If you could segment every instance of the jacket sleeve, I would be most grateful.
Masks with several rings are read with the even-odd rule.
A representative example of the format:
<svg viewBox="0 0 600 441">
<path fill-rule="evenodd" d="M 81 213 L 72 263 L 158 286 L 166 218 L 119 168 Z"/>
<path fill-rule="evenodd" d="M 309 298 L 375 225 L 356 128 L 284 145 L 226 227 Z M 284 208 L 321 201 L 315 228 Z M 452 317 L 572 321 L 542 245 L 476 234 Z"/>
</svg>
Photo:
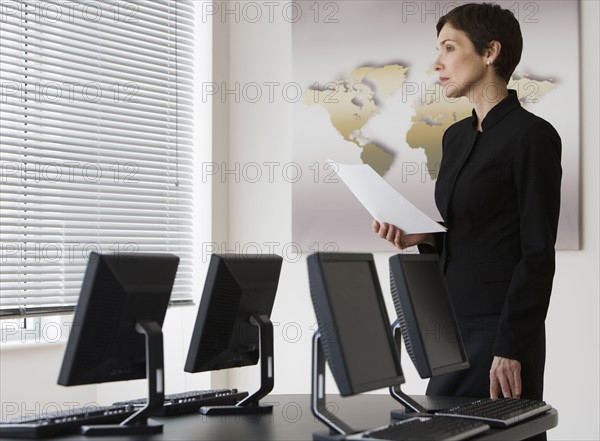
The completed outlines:
<svg viewBox="0 0 600 441">
<path fill-rule="evenodd" d="M 437 233 L 433 233 L 434 239 L 434 245 L 426 244 L 420 244 L 417 246 L 420 254 L 436 254 L 441 255 L 443 250 L 444 238 L 445 232 L 439 232 Z M 443 222 L 439 222 L 439 223 L 443 225 Z"/>
<path fill-rule="evenodd" d="M 513 167 L 514 182 L 517 190 L 521 239 L 521 257 L 514 270 L 501 314 L 494 350 L 495 355 L 518 360 L 526 363 L 532 361 L 534 346 L 544 325 L 549 303 L 555 269 L 555 248 L 560 206 L 560 190 L 562 171 L 560 162 L 561 156 L 561 141 L 559 136 L 550 124 L 545 122 L 530 130 L 522 137 L 518 147 Z"/>
</svg>

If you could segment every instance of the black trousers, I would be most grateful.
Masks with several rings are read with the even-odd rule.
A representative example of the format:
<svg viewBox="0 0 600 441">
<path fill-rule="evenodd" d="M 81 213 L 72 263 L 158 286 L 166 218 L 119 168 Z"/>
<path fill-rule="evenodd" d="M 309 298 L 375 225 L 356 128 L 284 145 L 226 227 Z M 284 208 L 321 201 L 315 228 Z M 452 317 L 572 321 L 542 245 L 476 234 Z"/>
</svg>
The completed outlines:
<svg viewBox="0 0 600 441">
<path fill-rule="evenodd" d="M 489 397 L 489 373 L 493 359 L 493 347 L 500 315 L 484 315 L 480 316 L 457 317 L 463 341 L 470 365 L 469 369 L 446 374 L 430 379 L 427 389 L 426 394 L 438 396 L 460 396 L 478 398 L 484 398 Z M 543 400 L 543 394 L 545 355 L 545 330 L 538 336 L 533 363 L 521 363 L 522 390 L 521 398 Z M 547 439 L 545 433 L 530 439 L 538 441 Z"/>
</svg>

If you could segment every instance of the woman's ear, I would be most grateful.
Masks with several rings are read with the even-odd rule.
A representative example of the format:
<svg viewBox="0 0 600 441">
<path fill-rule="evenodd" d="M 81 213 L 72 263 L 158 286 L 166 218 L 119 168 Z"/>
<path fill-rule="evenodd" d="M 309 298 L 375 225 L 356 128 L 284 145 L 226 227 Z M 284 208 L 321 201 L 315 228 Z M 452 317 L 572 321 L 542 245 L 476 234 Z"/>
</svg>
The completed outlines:
<svg viewBox="0 0 600 441">
<path fill-rule="evenodd" d="M 499 55 L 501 50 L 501 43 L 495 40 L 492 40 L 489 44 L 487 49 L 486 50 L 485 54 L 486 58 L 486 64 L 489 65 L 494 64 L 495 61 Z"/>
</svg>

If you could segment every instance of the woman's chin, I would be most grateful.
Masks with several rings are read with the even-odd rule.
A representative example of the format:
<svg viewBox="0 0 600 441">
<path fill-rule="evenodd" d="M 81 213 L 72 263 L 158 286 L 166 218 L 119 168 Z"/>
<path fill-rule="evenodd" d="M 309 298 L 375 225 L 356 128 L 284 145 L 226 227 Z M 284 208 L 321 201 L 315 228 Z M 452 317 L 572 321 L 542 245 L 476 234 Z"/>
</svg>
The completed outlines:
<svg viewBox="0 0 600 441">
<path fill-rule="evenodd" d="M 459 86 L 455 83 L 447 83 L 443 85 L 443 93 L 446 98 L 450 98 L 453 99 L 458 98 L 462 95 Z"/>
</svg>

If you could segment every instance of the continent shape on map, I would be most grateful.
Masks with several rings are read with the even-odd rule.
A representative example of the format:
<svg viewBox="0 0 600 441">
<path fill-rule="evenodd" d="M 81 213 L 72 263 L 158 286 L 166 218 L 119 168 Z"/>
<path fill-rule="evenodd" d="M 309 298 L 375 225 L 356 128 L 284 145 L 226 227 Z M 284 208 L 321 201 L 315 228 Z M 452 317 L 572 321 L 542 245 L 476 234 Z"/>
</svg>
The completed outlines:
<svg viewBox="0 0 600 441">
<path fill-rule="evenodd" d="M 436 83 L 431 90 L 427 90 L 425 97 L 414 104 L 415 112 L 412 118 L 412 125 L 406 134 L 406 142 L 412 148 L 420 148 L 424 149 L 427 161 L 427 172 L 432 180 L 436 180 L 442 155 L 442 136 L 446 129 L 454 123 L 470 116 L 473 107 L 467 98 L 453 99 L 449 100 L 444 98 L 441 84 Z M 543 80 L 533 79 L 526 75 L 512 77 L 508 85 L 509 89 L 515 89 L 522 105 L 536 104 L 540 98 L 558 86 L 551 80 Z"/>
<path fill-rule="evenodd" d="M 390 64 L 379 67 L 367 66 L 360 66 L 352 72 L 349 78 L 342 77 L 321 87 L 312 86 L 304 93 L 304 103 L 308 105 L 319 104 L 329 113 L 332 125 L 345 140 L 351 142 L 362 149 L 361 158 L 362 162 L 369 165 L 379 174 L 383 176 L 391 167 L 395 156 L 394 152 L 379 143 L 363 136 L 361 130 L 372 117 L 381 113 L 381 108 L 383 104 L 392 94 L 401 89 L 406 77 L 407 67 L 396 64 Z"/>
</svg>

